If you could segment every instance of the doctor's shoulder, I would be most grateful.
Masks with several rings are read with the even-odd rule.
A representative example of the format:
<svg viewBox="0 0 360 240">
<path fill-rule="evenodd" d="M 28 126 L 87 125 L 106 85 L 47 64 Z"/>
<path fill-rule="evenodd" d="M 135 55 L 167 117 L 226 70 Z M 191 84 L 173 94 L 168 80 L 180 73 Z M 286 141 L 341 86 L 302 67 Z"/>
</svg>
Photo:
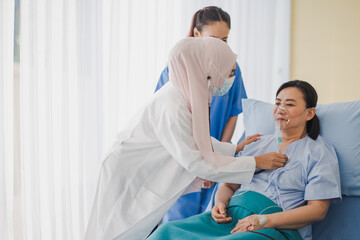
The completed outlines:
<svg viewBox="0 0 360 240">
<path fill-rule="evenodd" d="M 184 98 L 179 90 L 174 87 L 169 83 L 168 83 L 158 91 L 160 93 L 154 95 L 154 97 L 147 107 L 148 113 L 149 113 L 149 117 L 152 121 L 156 121 L 167 122 L 167 124 L 177 124 L 177 122 L 182 121 L 191 122 L 191 113 Z"/>
</svg>

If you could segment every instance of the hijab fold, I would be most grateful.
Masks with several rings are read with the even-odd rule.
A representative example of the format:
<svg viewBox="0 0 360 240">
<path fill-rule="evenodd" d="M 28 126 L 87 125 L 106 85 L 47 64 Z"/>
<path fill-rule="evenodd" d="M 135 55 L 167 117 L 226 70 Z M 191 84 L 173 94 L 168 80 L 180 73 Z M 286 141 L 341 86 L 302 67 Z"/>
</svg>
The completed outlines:
<svg viewBox="0 0 360 240">
<path fill-rule="evenodd" d="M 179 89 L 187 102 L 189 110 L 192 114 L 192 133 L 198 148 L 204 158 L 216 166 L 219 166 L 235 160 L 235 157 L 223 156 L 214 153 L 211 142 L 209 126 L 209 108 L 214 86 L 220 90 L 224 83 L 224 79 L 229 76 L 234 65 L 237 57 L 226 43 L 216 38 L 196 38 L 190 37 L 179 41 L 170 52 L 168 61 L 169 71 L 169 80 L 175 87 Z"/>
</svg>

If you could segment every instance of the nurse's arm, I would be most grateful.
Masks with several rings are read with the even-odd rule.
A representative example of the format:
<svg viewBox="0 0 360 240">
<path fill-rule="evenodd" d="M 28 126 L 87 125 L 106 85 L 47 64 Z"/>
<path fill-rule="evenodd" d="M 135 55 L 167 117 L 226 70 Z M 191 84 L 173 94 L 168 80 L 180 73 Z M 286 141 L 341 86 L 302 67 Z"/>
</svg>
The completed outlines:
<svg viewBox="0 0 360 240">
<path fill-rule="evenodd" d="M 224 128 L 222 133 L 221 140 L 223 142 L 230 142 L 233 135 L 236 124 L 238 117 L 239 116 L 233 116 L 229 118 Z"/>
</svg>

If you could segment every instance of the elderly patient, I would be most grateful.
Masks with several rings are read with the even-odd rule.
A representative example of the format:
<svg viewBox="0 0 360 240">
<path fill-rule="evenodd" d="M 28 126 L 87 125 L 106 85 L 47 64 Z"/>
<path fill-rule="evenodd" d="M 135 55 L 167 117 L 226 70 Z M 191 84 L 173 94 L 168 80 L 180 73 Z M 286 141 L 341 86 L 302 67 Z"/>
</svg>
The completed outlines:
<svg viewBox="0 0 360 240">
<path fill-rule="evenodd" d="M 148 239 L 287 239 L 312 239 L 311 230 L 311 223 L 324 219 L 332 199 L 341 197 L 338 162 L 334 148 L 323 138 L 319 134 L 320 128 L 315 109 L 317 101 L 317 95 L 315 89 L 307 82 L 295 80 L 283 84 L 277 91 L 274 110 L 275 121 L 280 127 L 281 136 L 262 136 L 260 140 L 245 146 L 241 154 L 246 155 L 256 155 L 274 151 L 279 151 L 289 156 L 289 161 L 284 167 L 274 170 L 257 170 L 251 183 L 247 185 L 243 185 L 226 183 L 221 186 L 216 195 L 215 205 L 212 211 L 182 220 L 162 224 Z"/>
</svg>

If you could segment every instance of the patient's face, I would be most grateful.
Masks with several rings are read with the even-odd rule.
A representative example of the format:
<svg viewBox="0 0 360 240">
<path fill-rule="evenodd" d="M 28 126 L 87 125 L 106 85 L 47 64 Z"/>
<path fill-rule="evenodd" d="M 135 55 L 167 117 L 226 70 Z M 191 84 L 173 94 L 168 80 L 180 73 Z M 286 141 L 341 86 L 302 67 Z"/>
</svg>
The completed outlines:
<svg viewBox="0 0 360 240">
<path fill-rule="evenodd" d="M 282 130 L 290 129 L 290 128 L 294 129 L 298 129 L 299 131 L 303 131 L 305 127 L 308 114 L 307 112 L 306 105 L 302 92 L 298 89 L 294 87 L 290 87 L 282 90 L 277 96 L 275 101 L 274 112 L 273 112 L 275 120 L 279 121 Z"/>
</svg>

